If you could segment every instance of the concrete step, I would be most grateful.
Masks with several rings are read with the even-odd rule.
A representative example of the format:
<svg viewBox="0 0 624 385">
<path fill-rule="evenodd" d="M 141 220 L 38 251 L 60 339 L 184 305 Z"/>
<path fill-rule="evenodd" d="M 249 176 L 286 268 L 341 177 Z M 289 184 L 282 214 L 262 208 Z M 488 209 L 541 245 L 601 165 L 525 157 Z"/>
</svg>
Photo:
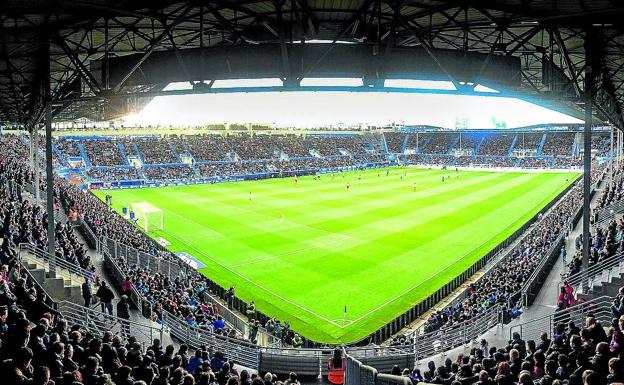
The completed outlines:
<svg viewBox="0 0 624 385">
<path fill-rule="evenodd" d="M 37 283 L 42 284 L 44 283 L 46 277 L 46 273 L 44 269 L 42 268 L 35 267 L 33 268 L 28 268 L 29 271 Z"/>
<path fill-rule="evenodd" d="M 83 277 L 72 273 L 66 270 L 56 267 L 54 271 L 50 271 L 49 263 L 33 255 L 23 254 L 22 261 L 33 277 L 53 299 L 60 300 L 65 300 L 77 303 L 82 303 L 82 284 L 84 281 Z M 96 288 L 92 287 L 94 293 Z"/>
</svg>

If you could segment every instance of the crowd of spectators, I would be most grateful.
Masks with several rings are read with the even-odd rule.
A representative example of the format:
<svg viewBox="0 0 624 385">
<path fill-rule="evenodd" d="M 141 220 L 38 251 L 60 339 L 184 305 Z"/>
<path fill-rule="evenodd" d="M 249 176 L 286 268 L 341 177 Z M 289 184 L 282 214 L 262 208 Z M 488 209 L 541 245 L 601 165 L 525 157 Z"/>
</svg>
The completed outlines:
<svg viewBox="0 0 624 385">
<path fill-rule="evenodd" d="M 402 153 L 402 149 L 405 142 L 405 138 L 407 134 L 398 132 L 385 132 L 384 135 L 386 143 L 387 148 L 390 153 Z"/>
<path fill-rule="evenodd" d="M 239 367 L 222 353 L 201 346 L 194 351 L 182 343 L 177 350 L 174 345 L 161 346 L 161 341 L 156 338 L 150 346 L 144 346 L 133 336 L 116 335 L 109 331 L 102 333 L 89 329 L 89 325 L 69 324 L 37 285 L 30 281 L 18 262 L 1 257 L 0 261 L 6 269 L 0 281 L 0 377 L 6 385 L 198 385 L 259 385 L 298 384 L 294 372 L 280 382 L 277 376 L 267 373 L 263 377 Z"/>
<path fill-rule="evenodd" d="M 419 152 L 425 154 L 447 154 L 451 146 L 457 139 L 458 134 L 454 133 L 438 133 L 436 134 L 431 134 L 431 138 L 424 146 Z"/>
<path fill-rule="evenodd" d="M 513 149 L 530 150 L 537 150 L 540 145 L 544 135 L 541 131 L 537 133 L 519 133 L 517 136 L 516 142 Z"/>
<path fill-rule="evenodd" d="M 560 168 L 567 169 L 575 167 L 581 167 L 583 161 L 581 157 L 561 157 L 561 156 L 555 158 L 555 168 Z"/>
<path fill-rule="evenodd" d="M 55 141 L 55 145 L 59 150 L 63 154 L 70 157 L 80 157 L 81 155 L 80 151 L 78 147 L 78 141 L 65 139 L 61 138 L 61 139 Z"/>
<path fill-rule="evenodd" d="M 179 163 L 179 160 L 173 151 L 167 138 L 163 137 L 164 138 L 138 138 L 134 140 L 134 142 L 143 156 L 143 161 L 147 164 L 166 164 Z"/>
<path fill-rule="evenodd" d="M 520 167 L 523 168 L 553 168 L 553 158 L 529 157 L 521 157 L 520 160 Z"/>
<path fill-rule="evenodd" d="M 591 145 L 592 150 L 595 151 L 596 156 L 604 156 L 608 155 L 611 149 L 611 139 L 609 133 L 601 133 L 597 134 L 595 132 L 592 136 Z"/>
<path fill-rule="evenodd" d="M 92 168 L 86 171 L 87 176 L 92 180 L 109 182 L 116 181 L 138 180 L 140 177 L 137 168 L 133 167 L 126 167 L 124 168 Z"/>
<path fill-rule="evenodd" d="M 597 208 L 603 208 L 621 200 L 624 198 L 624 171 L 620 169 L 615 172 L 611 177 L 611 179 L 605 185 L 598 199 Z"/>
<path fill-rule="evenodd" d="M 478 150 L 478 155 L 493 156 L 504 156 L 508 155 L 509 150 L 513 141 L 515 134 L 489 134 L 485 136 Z"/>
<path fill-rule="evenodd" d="M 102 139 L 97 140 L 93 139 L 91 140 L 82 140 L 81 142 L 85 150 L 90 161 L 93 166 L 102 166 L 113 167 L 127 164 L 119 149 L 112 140 Z"/>
<path fill-rule="evenodd" d="M 614 319 L 611 325 L 602 324 L 589 312 L 581 326 L 572 321 L 555 325 L 552 335 L 545 331 L 538 341 L 532 340 L 525 341 L 519 333 L 514 333 L 508 343 L 501 347 L 491 346 L 484 340 L 472 347 L 468 354 L 461 353 L 453 358 L 446 358 L 444 364 L 438 366 L 434 361 L 429 361 L 425 370 L 396 367 L 392 368 L 392 374 L 405 377 L 412 384 L 426 383 L 450 385 L 624 385 L 624 366 L 622 360 L 624 345 L 624 317 Z"/>
<path fill-rule="evenodd" d="M 225 161 L 227 151 L 223 137 L 219 135 L 190 135 L 183 138 L 187 144 L 188 151 L 193 155 L 195 162 L 206 162 Z"/>
<path fill-rule="evenodd" d="M 576 133 L 570 133 L 566 132 L 564 133 L 551 133 L 547 134 L 545 143 L 542 149 L 541 155 L 564 156 L 572 156 L 572 148 Z"/>
<path fill-rule="evenodd" d="M 469 154 L 475 154 L 477 145 L 480 143 L 483 137 L 483 134 L 473 133 L 463 133 L 458 135 L 458 140 L 455 149 L 465 151 Z"/>
<path fill-rule="evenodd" d="M 488 163 L 488 167 L 516 167 L 518 159 L 519 158 L 513 157 L 498 157 L 494 156 L 489 158 Z"/>
<path fill-rule="evenodd" d="M 48 244 L 47 230 L 48 222 L 47 214 L 42 206 L 35 205 L 29 200 L 22 196 L 21 189 L 25 184 L 32 182 L 32 174 L 27 164 L 11 147 L 11 141 L 4 140 L 0 145 L 2 152 L 0 156 L 0 180 L 3 180 L 4 193 L 0 197 L 0 221 L 2 228 L 3 249 L 8 253 L 18 245 L 24 243 L 45 250 Z M 56 245 L 55 254 L 71 263 L 78 265 L 84 268 L 91 268 L 90 258 L 85 247 L 81 244 L 69 225 L 58 222 L 55 228 Z M 20 144 L 13 141 L 13 145 Z"/>
</svg>

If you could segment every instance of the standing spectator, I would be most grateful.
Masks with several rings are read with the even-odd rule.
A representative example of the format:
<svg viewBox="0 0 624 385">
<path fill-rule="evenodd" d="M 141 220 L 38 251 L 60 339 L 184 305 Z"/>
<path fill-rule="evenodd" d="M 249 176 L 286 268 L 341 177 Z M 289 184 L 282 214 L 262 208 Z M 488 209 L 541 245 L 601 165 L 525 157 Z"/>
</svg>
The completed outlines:
<svg viewBox="0 0 624 385">
<path fill-rule="evenodd" d="M 130 337 L 130 326 L 128 321 L 126 321 L 130 319 L 130 311 L 128 302 L 128 298 L 126 295 L 122 295 L 120 300 L 117 305 L 117 316 L 122 319 L 123 319 L 122 324 L 122 335 L 126 337 Z"/>
<path fill-rule="evenodd" d="M 124 281 L 123 281 L 121 286 L 122 290 L 122 294 L 128 296 L 126 297 L 130 297 L 132 290 L 133 285 L 132 282 L 131 278 L 128 276 L 127 275 Z"/>
<path fill-rule="evenodd" d="M 101 311 L 104 312 L 108 311 L 109 315 L 113 315 L 113 306 L 112 301 L 115 297 L 113 291 L 108 286 L 104 280 L 102 283 L 96 294 L 99 299 L 101 303 Z"/>
<path fill-rule="evenodd" d="M 254 301 L 251 301 L 247 306 L 246 313 L 250 321 L 254 319 L 255 319 L 256 311 L 256 307 Z"/>
<path fill-rule="evenodd" d="M 85 279 L 82 285 L 82 295 L 84 302 L 84 306 L 86 307 L 90 307 L 92 298 L 92 292 L 89 280 L 90 279 L 86 278 Z"/>
<path fill-rule="evenodd" d="M 227 303 L 228 309 L 232 310 L 233 306 L 235 292 L 234 294 L 234 287 L 230 287 L 225 294 L 225 298 Z"/>
</svg>

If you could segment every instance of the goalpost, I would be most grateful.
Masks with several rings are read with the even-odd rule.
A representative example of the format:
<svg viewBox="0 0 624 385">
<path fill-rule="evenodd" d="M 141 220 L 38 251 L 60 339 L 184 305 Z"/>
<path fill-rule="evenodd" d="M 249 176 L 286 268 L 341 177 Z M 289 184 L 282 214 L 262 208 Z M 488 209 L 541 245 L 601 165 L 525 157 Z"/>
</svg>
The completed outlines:
<svg viewBox="0 0 624 385">
<path fill-rule="evenodd" d="M 137 202 L 130 205 L 131 212 L 134 212 L 136 223 L 146 232 L 161 231 L 164 229 L 163 222 L 163 210 L 147 202 Z"/>
</svg>

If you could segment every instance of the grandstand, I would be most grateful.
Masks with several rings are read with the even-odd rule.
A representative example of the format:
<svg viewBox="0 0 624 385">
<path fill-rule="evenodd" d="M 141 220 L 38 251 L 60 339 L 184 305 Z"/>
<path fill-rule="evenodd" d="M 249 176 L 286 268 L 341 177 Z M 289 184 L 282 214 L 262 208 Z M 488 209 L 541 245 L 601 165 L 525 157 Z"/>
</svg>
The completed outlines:
<svg viewBox="0 0 624 385">
<path fill-rule="evenodd" d="M 611 385 L 624 384 L 624 272 L 623 57 L 622 5 L 612 1 L 301 1 L 52 1 L 6 0 L 0 8 L 0 373 L 3 384 L 61 385 L 312 385 L 413 385 L 423 383 L 451 385 Z"/>
</svg>

